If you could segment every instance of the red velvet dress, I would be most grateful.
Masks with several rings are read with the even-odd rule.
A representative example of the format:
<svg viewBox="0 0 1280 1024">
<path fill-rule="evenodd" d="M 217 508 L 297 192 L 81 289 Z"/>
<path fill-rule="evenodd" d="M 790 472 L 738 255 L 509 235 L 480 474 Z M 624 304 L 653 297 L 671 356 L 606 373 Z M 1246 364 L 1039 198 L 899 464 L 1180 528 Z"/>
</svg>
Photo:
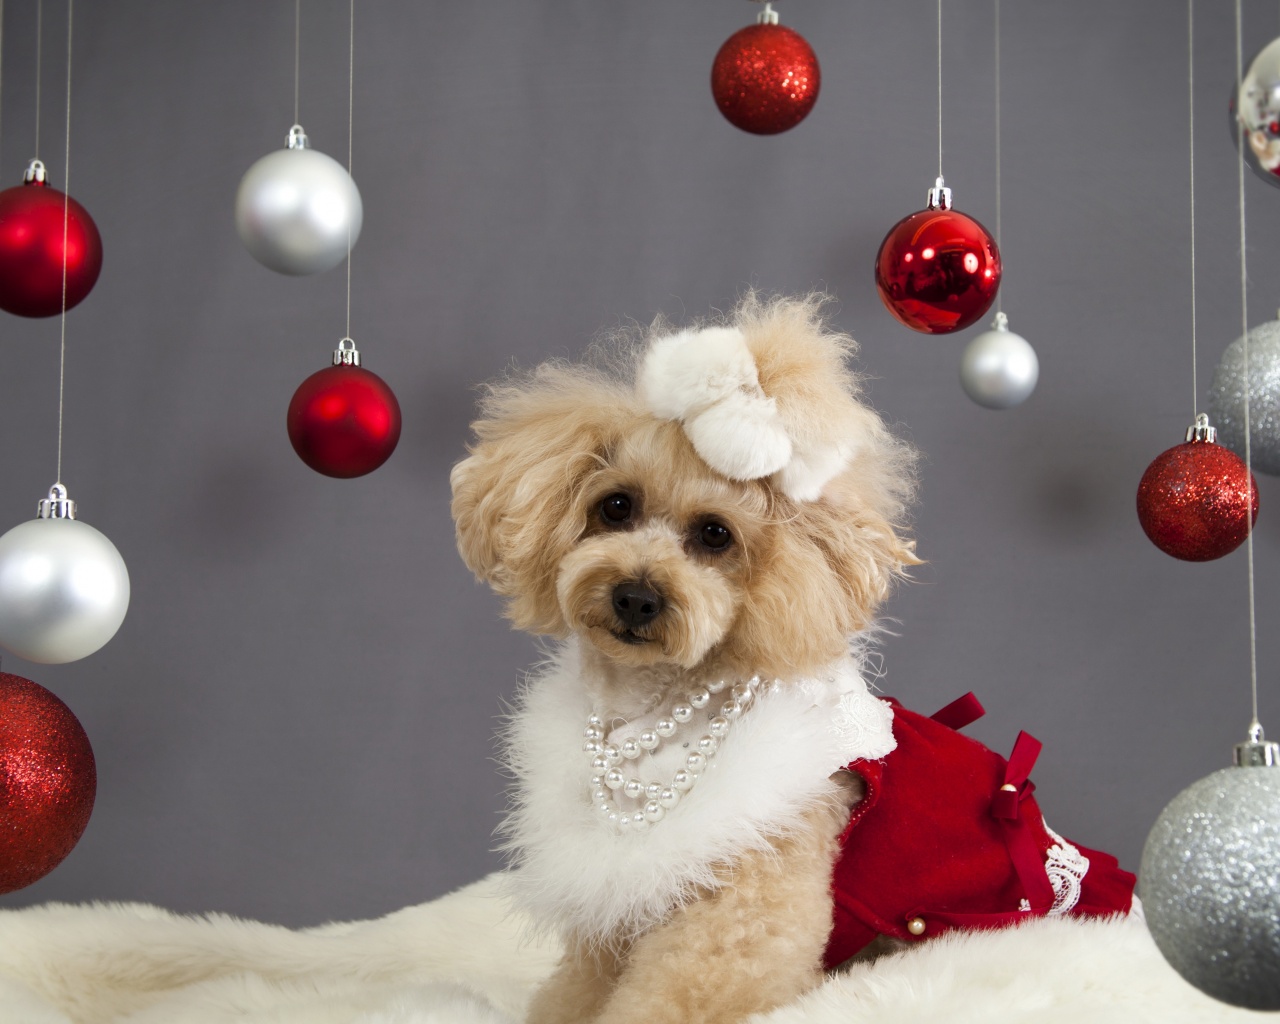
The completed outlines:
<svg viewBox="0 0 1280 1024">
<path fill-rule="evenodd" d="M 827 968 L 840 964 L 881 934 L 914 943 L 955 929 L 997 928 L 1045 915 L 1098 916 L 1129 912 L 1136 876 L 1120 869 L 1115 857 L 1065 841 L 1045 825 L 1028 777 L 1042 744 L 1021 732 L 1009 760 L 956 731 L 982 715 L 982 707 L 970 693 L 928 719 L 893 702 L 896 749 L 879 761 L 856 761 L 845 767 L 863 777 L 867 790 L 840 839 L 842 850 L 833 873 L 834 926 L 825 955 Z"/>
</svg>

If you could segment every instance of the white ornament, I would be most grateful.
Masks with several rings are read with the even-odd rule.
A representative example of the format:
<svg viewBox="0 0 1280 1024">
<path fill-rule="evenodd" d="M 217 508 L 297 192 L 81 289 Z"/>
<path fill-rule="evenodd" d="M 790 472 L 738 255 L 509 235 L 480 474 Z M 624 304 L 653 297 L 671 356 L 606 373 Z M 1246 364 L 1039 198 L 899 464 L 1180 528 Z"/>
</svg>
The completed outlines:
<svg viewBox="0 0 1280 1024">
<path fill-rule="evenodd" d="M 236 197 L 235 219 L 240 238 L 254 258 L 272 270 L 289 275 L 306 275 L 328 270 L 340 264 L 358 239 L 362 225 L 363 211 L 360 194 L 347 170 L 333 158 L 309 148 L 307 136 L 297 124 L 289 131 L 288 148 L 271 153 L 255 162 L 242 178 Z"/>
<path fill-rule="evenodd" d="M 124 561 L 110 540 L 94 528 L 75 519 L 75 507 L 62 484 L 55 484 L 46 500 L 40 502 L 39 518 L 19 524 L 0 537 L 0 646 L 29 661 L 46 664 L 59 664 L 78 660 L 98 650 L 114 636 L 126 615 L 130 596 L 129 576 Z"/>
<path fill-rule="evenodd" d="M 1007 409 L 1021 404 L 1033 392 L 1038 379 L 1039 365 L 1035 351 L 1023 337 L 1008 330 L 1006 314 L 998 312 L 992 329 L 977 335 L 966 348 L 961 360 L 960 377 L 964 390 L 975 403 L 991 409 Z"/>
</svg>

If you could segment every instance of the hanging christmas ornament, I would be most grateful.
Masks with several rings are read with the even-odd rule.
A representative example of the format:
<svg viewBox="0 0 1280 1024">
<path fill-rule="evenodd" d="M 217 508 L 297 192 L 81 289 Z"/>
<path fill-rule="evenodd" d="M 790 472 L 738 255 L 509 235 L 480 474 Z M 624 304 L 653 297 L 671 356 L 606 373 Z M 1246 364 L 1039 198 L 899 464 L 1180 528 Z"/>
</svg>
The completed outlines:
<svg viewBox="0 0 1280 1024">
<path fill-rule="evenodd" d="M 63 267 L 66 266 L 66 309 L 74 308 L 90 293 L 100 274 L 103 255 L 101 238 L 93 220 L 80 203 L 47 184 L 47 171 L 40 160 L 32 160 L 24 175 L 24 184 L 0 191 L 0 309 L 25 317 L 46 317 L 59 314 L 63 308 Z M 64 203 L 66 208 L 65 245 L 64 240 Z"/>
<path fill-rule="evenodd" d="M 7 673 L 0 673 L 0 895 L 28 886 L 53 870 L 71 851 L 85 831 L 96 796 L 96 771 L 92 748 L 77 718 L 57 696 L 30 680 Z"/>
<path fill-rule="evenodd" d="M 1247 372 L 1244 363 L 1244 339 L 1240 338 L 1228 345 L 1215 370 L 1209 396 L 1210 417 L 1217 425 L 1219 443 L 1244 457 L 1244 398 L 1247 389 L 1250 403 L 1250 439 L 1253 469 L 1272 475 L 1280 475 L 1280 320 L 1273 320 L 1248 330 L 1249 358 Z"/>
<path fill-rule="evenodd" d="M 252 256 L 268 268 L 284 274 L 307 275 L 331 269 L 341 263 L 358 238 L 362 224 L 362 200 L 349 172 L 333 158 L 312 149 L 301 126 L 294 124 L 288 135 L 287 148 L 271 153 L 254 163 L 242 178 L 236 198 L 235 220 L 240 237 Z"/>
<path fill-rule="evenodd" d="M 1205 414 L 1198 414 L 1195 424 L 1187 429 L 1186 442 L 1165 451 L 1150 464 L 1141 479 L 1137 494 L 1138 517 L 1146 535 L 1159 549 L 1172 556 L 1187 561 L 1208 561 L 1224 556 L 1237 548 L 1246 538 L 1259 512 L 1257 485 L 1243 463 L 1233 452 L 1215 442 L 1216 432 Z"/>
<path fill-rule="evenodd" d="M 1161 813 L 1146 841 L 1140 866 L 1140 889 L 1149 930 L 1162 954 L 1184 979 L 1212 997 L 1234 1005 L 1259 1010 L 1280 1010 L 1280 817 L 1280 748 L 1264 739 L 1261 725 L 1253 724 L 1248 742 L 1236 746 L 1235 767 L 1218 770 L 1182 791 Z"/>
<path fill-rule="evenodd" d="M 76 519 L 76 502 L 69 500 L 64 485 L 56 483 L 38 506 L 38 518 L 17 525 L 0 537 L 0 646 L 29 661 L 55 665 L 78 660 L 98 650 L 114 636 L 123 621 L 129 604 L 130 584 L 124 561 L 110 540 L 93 527 Z"/>
<path fill-rule="evenodd" d="M 360 357 L 350 337 L 342 339 L 333 357 L 333 365 L 311 375 L 299 386 L 289 405 L 287 423 L 289 438 L 299 457 L 312 469 L 327 476 L 342 478 L 362 476 L 378 468 L 390 457 L 398 442 L 401 430 L 401 412 L 395 395 L 381 378 L 360 366 Z"/>
<path fill-rule="evenodd" d="M 889 231 L 881 245 L 876 260 L 875 277 L 879 294 L 887 309 L 902 325 L 927 334 L 944 334 L 963 329 L 980 319 L 990 309 L 998 289 L 1002 270 L 999 252 L 994 238 L 978 221 L 952 209 L 951 191 L 939 176 L 934 188 L 929 190 L 926 209 L 902 219 Z"/>
<path fill-rule="evenodd" d="M 1280 38 L 1268 44 L 1254 56 L 1233 94 L 1229 107 L 1229 126 L 1233 143 L 1240 148 L 1242 133 L 1244 137 L 1243 156 L 1246 163 L 1255 174 L 1269 185 L 1280 188 Z"/>
<path fill-rule="evenodd" d="M 967 346 L 962 356 L 960 376 L 963 389 L 973 401 L 989 409 L 1007 409 L 1021 404 L 1033 392 L 1038 379 L 1039 365 L 1035 351 L 1023 337 L 1008 330 L 1006 314 L 998 311 L 992 329 L 977 335 Z"/>
<path fill-rule="evenodd" d="M 766 3 L 755 24 L 739 30 L 722 45 L 713 62 L 711 88 L 717 107 L 729 122 L 742 130 L 759 135 L 777 134 L 793 128 L 807 116 L 817 101 L 820 85 L 820 71 L 816 55 L 806 40 L 794 30 L 781 25 L 771 3 Z"/>
</svg>

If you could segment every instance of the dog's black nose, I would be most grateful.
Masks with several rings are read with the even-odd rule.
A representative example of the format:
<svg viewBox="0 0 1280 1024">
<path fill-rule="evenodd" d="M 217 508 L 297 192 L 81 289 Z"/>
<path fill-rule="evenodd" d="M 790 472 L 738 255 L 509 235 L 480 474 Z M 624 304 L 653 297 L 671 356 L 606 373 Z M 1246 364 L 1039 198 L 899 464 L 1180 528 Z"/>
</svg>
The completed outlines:
<svg viewBox="0 0 1280 1024">
<path fill-rule="evenodd" d="M 656 591 L 642 583 L 630 580 L 615 587 L 612 597 L 613 608 L 620 621 L 630 629 L 641 627 L 651 622 L 662 611 L 663 599 Z"/>
</svg>

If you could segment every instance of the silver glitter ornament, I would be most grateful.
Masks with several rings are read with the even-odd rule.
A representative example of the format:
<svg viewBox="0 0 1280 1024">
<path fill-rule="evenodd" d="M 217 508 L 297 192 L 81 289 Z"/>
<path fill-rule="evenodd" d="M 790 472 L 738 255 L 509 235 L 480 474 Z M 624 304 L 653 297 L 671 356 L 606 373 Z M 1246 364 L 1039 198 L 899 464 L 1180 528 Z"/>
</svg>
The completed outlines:
<svg viewBox="0 0 1280 1024">
<path fill-rule="evenodd" d="M 1280 1010 L 1280 772 L 1277 768 L 1277 744 L 1264 742 L 1260 725 L 1252 727 L 1249 742 L 1237 746 L 1237 766 L 1220 770 L 1186 788 L 1162 811 L 1146 842 L 1140 868 L 1140 889 L 1148 927 L 1161 953 L 1185 980 L 1212 997 L 1234 1005 L 1259 1010 Z"/>
<path fill-rule="evenodd" d="M 306 275 L 328 270 L 341 263 L 360 235 L 363 212 L 360 194 L 347 170 L 333 158 L 309 148 L 306 134 L 297 124 L 289 132 L 287 148 L 267 155 L 252 165 L 242 179 L 236 196 L 235 220 L 240 237 L 253 257 L 272 270 L 289 275 Z"/>
<path fill-rule="evenodd" d="M 1269 43 L 1252 58 L 1229 107 L 1229 123 L 1234 145 L 1240 145 L 1239 125 L 1243 125 L 1245 160 L 1252 171 L 1271 186 L 1280 188 L 1280 38 Z"/>
<path fill-rule="evenodd" d="M 1007 409 L 1021 404 L 1033 392 L 1038 379 L 1039 365 L 1035 351 L 1023 337 L 1008 330 L 1007 316 L 999 311 L 993 323 L 993 329 L 975 336 L 963 352 L 959 377 L 965 391 L 975 403 L 991 409 Z"/>
<path fill-rule="evenodd" d="M 1237 339 L 1227 346 L 1215 370 L 1208 398 L 1211 421 L 1217 426 L 1217 441 L 1243 458 L 1245 453 L 1244 438 L 1244 397 L 1247 386 L 1250 406 L 1250 437 L 1252 468 L 1256 472 L 1280 476 L 1280 320 L 1272 320 L 1248 331 L 1249 365 L 1246 375 L 1243 354 L 1243 339 Z"/>
<path fill-rule="evenodd" d="M 39 518 L 19 524 L 0 537 L 0 646 L 29 661 L 46 664 L 59 664 L 78 660 L 98 650 L 114 636 L 127 613 L 131 585 L 125 563 L 110 540 L 91 526 L 75 519 L 75 507 L 62 484 L 55 484 L 47 498 L 39 503 Z"/>
</svg>

